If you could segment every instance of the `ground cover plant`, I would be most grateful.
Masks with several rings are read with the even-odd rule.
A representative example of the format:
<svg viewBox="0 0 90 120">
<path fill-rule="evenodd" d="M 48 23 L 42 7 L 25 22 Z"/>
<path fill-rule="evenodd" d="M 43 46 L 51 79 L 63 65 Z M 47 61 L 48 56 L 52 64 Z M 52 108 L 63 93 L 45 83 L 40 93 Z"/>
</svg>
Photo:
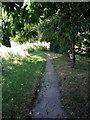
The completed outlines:
<svg viewBox="0 0 90 120">
<path fill-rule="evenodd" d="M 24 117 L 25 114 L 28 115 L 30 114 L 30 109 L 32 105 L 32 99 L 34 96 L 35 90 L 36 92 L 36 88 L 40 83 L 40 82 L 43 72 L 44 64 L 45 66 L 46 55 L 45 53 L 40 51 L 36 51 L 29 53 L 21 48 L 20 49 L 20 45 L 15 47 L 15 44 L 14 47 L 10 48 L 2 47 L 3 49 L 0 48 L 0 53 L 2 53 L 2 95 L 3 93 L 2 99 L 3 97 L 2 106 L 3 118 L 17 118 Z M 15 51 L 16 49 L 16 53 Z"/>
</svg>

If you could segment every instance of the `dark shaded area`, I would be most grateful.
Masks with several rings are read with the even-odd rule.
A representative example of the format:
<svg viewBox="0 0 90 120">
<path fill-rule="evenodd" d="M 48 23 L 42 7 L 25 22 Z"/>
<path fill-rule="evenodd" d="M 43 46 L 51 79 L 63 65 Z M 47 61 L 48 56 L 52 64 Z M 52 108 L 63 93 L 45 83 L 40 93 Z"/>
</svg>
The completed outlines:
<svg viewBox="0 0 90 120">
<path fill-rule="evenodd" d="M 56 42 L 54 41 L 56 40 L 52 40 L 50 43 L 50 51 L 54 52 L 59 53 L 61 52 L 61 48 L 59 44 Z"/>
<path fill-rule="evenodd" d="M 89 105 L 88 107 L 89 102 L 88 95 L 89 95 L 87 91 L 89 86 L 88 85 L 88 80 L 89 76 L 88 71 L 89 73 L 88 68 L 88 66 L 90 66 L 88 63 L 89 58 L 85 58 L 85 56 L 82 56 L 80 60 L 79 58 L 78 61 L 76 56 L 76 64 L 75 69 L 71 68 L 70 65 L 71 67 L 71 62 L 69 62 L 67 57 L 63 56 L 59 56 L 59 57 L 57 56 L 56 58 L 52 59 L 53 65 L 54 63 L 55 70 L 57 74 L 59 82 L 59 85 L 61 93 L 61 103 L 63 104 L 64 108 L 68 113 L 69 117 L 73 119 L 74 118 L 84 119 L 84 118 L 88 119 L 90 115 L 89 114 Z"/>
<path fill-rule="evenodd" d="M 8 35 L 6 35 L 3 37 L 2 44 L 3 45 L 5 45 L 7 47 L 11 47 L 10 39 Z"/>
</svg>

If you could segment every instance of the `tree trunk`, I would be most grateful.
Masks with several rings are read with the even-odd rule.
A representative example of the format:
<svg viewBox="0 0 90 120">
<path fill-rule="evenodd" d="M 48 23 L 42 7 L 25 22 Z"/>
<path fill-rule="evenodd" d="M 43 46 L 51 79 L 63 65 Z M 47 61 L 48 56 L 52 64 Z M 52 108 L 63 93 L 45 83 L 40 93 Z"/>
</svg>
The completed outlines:
<svg viewBox="0 0 90 120">
<path fill-rule="evenodd" d="M 73 41 L 72 46 L 72 57 L 73 55 L 72 62 L 72 68 L 75 68 L 75 43 Z"/>
</svg>

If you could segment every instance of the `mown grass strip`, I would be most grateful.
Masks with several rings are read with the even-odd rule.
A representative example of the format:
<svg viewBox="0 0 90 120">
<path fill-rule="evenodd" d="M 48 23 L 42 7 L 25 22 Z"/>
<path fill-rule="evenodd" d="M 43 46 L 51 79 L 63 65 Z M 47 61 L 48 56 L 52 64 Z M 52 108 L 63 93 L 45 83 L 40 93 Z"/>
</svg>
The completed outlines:
<svg viewBox="0 0 90 120">
<path fill-rule="evenodd" d="M 36 90 L 37 85 L 40 83 L 41 78 L 44 71 L 43 70 L 46 59 L 46 54 L 44 52 L 38 51 L 36 52 L 34 52 L 30 53 L 24 57 L 17 55 L 10 54 L 9 58 L 2 58 L 3 60 L 2 66 L 3 66 L 2 86 L 3 102 L 3 108 L 2 110 L 3 114 L 3 118 L 22 118 L 20 117 L 25 115 L 23 114 L 25 114 L 29 115 L 30 111 L 29 111 L 32 106 L 32 99 Z"/>
</svg>

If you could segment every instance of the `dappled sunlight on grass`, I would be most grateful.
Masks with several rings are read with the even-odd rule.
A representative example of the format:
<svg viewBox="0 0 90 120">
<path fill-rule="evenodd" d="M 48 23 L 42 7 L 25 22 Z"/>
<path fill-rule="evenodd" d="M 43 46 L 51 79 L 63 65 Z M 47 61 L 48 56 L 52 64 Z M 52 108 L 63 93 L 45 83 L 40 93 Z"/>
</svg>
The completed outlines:
<svg viewBox="0 0 90 120">
<path fill-rule="evenodd" d="M 63 56 L 61 55 L 63 54 L 54 53 L 54 55 L 51 51 L 52 57 L 49 59 L 53 60 L 51 59 L 55 59 Z"/>
<path fill-rule="evenodd" d="M 3 98 L 3 110 L 2 108 L 3 113 L 3 117 L 7 118 L 12 117 L 19 117 L 19 118 L 24 114 L 29 114 L 29 109 L 31 109 L 32 104 L 32 100 L 34 96 L 34 94 L 36 90 L 37 85 L 39 85 L 41 80 L 41 78 L 43 74 L 43 70 L 46 59 L 46 55 L 44 52 L 38 51 L 33 52 L 29 53 L 28 52 L 23 50 L 22 48 L 18 49 L 18 47 L 13 47 L 16 48 L 12 51 L 13 48 L 5 48 L 2 51 L 0 47 L 0 53 L 2 53 L 2 84 L 3 90 L 2 88 Z M 4 47 L 3 45 L 2 49 Z M 14 51 L 15 49 L 16 51 L 16 52 Z"/>
<path fill-rule="evenodd" d="M 12 42 L 12 47 L 11 48 L 3 46 L 3 44 L 0 48 L 0 53 L 3 59 L 6 60 L 10 61 L 11 62 L 12 60 L 12 63 L 17 64 L 23 64 L 23 60 L 27 59 L 26 60 L 26 61 L 29 60 L 31 62 L 36 62 L 34 63 L 41 61 L 45 61 L 45 60 L 40 54 L 38 55 L 39 54 L 35 55 L 33 53 L 29 54 L 27 50 L 29 48 L 31 48 L 29 47 L 33 45 L 28 43 L 24 44 L 20 45 L 20 44 Z"/>
<path fill-rule="evenodd" d="M 40 50 L 43 50 L 44 48 L 44 46 L 42 46 L 42 43 L 39 43 L 40 46 L 38 46 L 38 42 L 37 44 L 33 43 L 28 43 L 28 42 L 23 44 L 15 43 L 16 42 L 11 42 L 11 46 L 13 46 L 11 48 L 3 46 L 4 45 L 1 45 L 0 50 L 0 54 L 3 58 L 8 59 L 14 59 L 12 58 L 17 59 L 23 57 L 28 57 L 26 56 L 30 57 L 29 52 L 31 52 L 39 50 L 40 47 Z M 46 45 L 48 44 L 46 43 L 45 43 Z"/>
<path fill-rule="evenodd" d="M 39 56 L 35 55 L 33 57 L 32 55 L 30 60 L 33 62 L 45 61 L 46 59 L 43 58 Z"/>
<path fill-rule="evenodd" d="M 20 46 L 19 44 L 12 42 L 11 43 L 12 48 L 11 46 L 11 48 L 3 46 L 2 44 L 0 48 L 0 52 L 2 56 L 2 57 L 6 58 L 11 57 L 11 53 L 12 55 L 12 57 L 16 55 L 24 56 L 28 55 L 28 52 L 23 50 L 25 49 L 21 47 L 23 46 L 22 45 Z"/>
</svg>

